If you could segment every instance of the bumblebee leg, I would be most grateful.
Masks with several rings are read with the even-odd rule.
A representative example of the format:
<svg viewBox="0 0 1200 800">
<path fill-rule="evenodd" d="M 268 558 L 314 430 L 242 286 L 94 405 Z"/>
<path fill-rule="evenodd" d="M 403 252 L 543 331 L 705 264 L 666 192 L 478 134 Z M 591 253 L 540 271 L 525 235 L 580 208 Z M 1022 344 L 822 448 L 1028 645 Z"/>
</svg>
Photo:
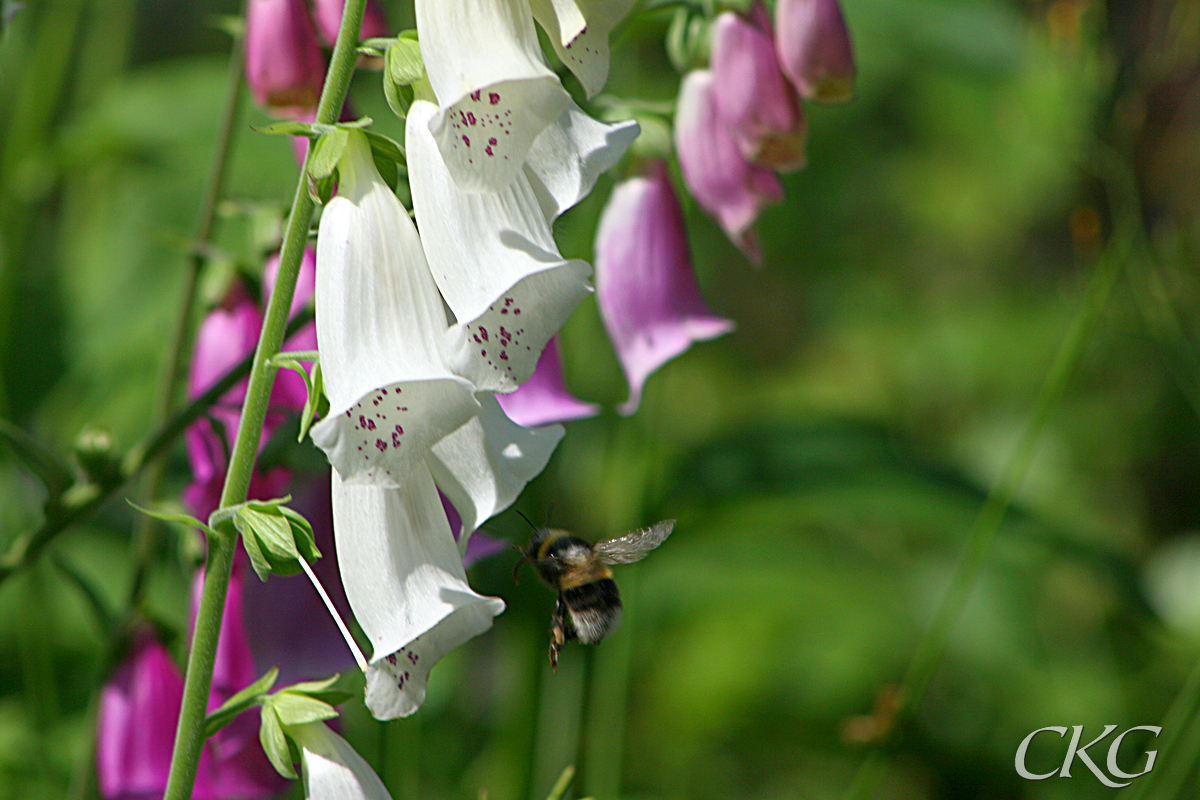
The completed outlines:
<svg viewBox="0 0 1200 800">
<path fill-rule="evenodd" d="M 552 669 L 557 672 L 558 653 L 567 636 L 564 626 L 565 622 L 566 606 L 560 594 L 556 602 L 551 622 L 551 640 L 549 648 L 549 656 Z"/>
</svg>

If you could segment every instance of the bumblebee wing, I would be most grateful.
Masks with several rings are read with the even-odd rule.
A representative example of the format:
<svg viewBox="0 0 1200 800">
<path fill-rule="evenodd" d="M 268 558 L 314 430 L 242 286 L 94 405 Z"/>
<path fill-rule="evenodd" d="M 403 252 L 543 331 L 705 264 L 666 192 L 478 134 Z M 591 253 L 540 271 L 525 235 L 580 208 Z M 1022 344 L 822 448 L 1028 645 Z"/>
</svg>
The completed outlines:
<svg viewBox="0 0 1200 800">
<path fill-rule="evenodd" d="M 594 545 L 594 551 L 601 561 L 607 564 L 619 564 L 635 562 L 645 557 L 648 552 L 661 544 L 672 531 L 676 520 L 663 521 L 649 527 L 631 532 L 621 537 L 604 541 Z"/>
</svg>

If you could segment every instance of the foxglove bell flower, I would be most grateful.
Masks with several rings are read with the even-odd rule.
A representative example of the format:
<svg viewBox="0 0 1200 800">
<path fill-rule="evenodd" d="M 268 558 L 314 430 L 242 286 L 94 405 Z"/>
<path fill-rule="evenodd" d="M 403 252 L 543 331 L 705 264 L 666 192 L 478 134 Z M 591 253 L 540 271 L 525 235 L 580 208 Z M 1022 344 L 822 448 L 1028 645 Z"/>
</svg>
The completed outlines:
<svg viewBox="0 0 1200 800">
<path fill-rule="evenodd" d="M 778 0 L 775 13 L 777 49 L 782 69 L 804 98 L 824 102 L 844 102 L 852 96 L 856 71 L 848 29 L 838 0 Z"/>
<path fill-rule="evenodd" d="M 446 351 L 446 313 L 421 247 L 421 241 L 407 212 L 376 171 L 366 136 L 351 130 L 345 153 L 339 163 L 339 190 L 322 215 L 317 246 L 316 312 L 317 337 L 330 413 L 312 428 L 313 441 L 324 450 L 343 481 L 400 489 L 407 484 L 410 469 L 421 461 L 432 445 L 473 417 L 479 409 L 471 383 L 453 373 Z"/>
<path fill-rule="evenodd" d="M 454 183 L 426 123 L 437 115 L 436 105 L 419 99 L 410 106 L 405 135 L 409 175 L 414 208 L 430 270 L 457 322 L 449 335 L 455 369 L 481 390 L 511 392 L 532 374 L 541 350 L 591 288 L 585 282 L 591 270 L 586 261 L 562 259 L 554 242 L 549 222 L 528 177 L 522 172 L 497 192 L 465 192 Z"/>
<path fill-rule="evenodd" d="M 438 104 L 436 110 L 420 122 L 432 133 L 450 174 L 462 190 L 477 191 L 502 189 L 519 174 L 531 144 L 545 127 L 560 117 L 570 98 L 548 66 L 539 47 L 528 0 L 417 0 L 415 7 L 422 57 Z M 410 114 L 408 128 L 415 126 Z"/>
<path fill-rule="evenodd" d="M 579 79 L 589 97 L 594 96 L 606 82 L 610 61 L 608 37 L 610 31 L 631 8 L 635 0 L 531 0 L 533 14 L 547 33 L 560 59 Z"/>
<path fill-rule="evenodd" d="M 313 0 L 312 9 L 318 32 L 324 44 L 332 48 L 336 41 L 344 9 L 345 0 Z M 386 18 L 376 0 L 366 0 L 359 40 L 387 37 L 391 34 Z"/>
<path fill-rule="evenodd" d="M 781 72 L 777 58 L 769 14 L 761 2 L 755 2 L 746 18 L 732 11 L 721 14 L 713 24 L 711 69 L 714 77 L 714 95 L 718 113 L 732 129 L 742 155 L 753 163 L 782 171 L 796 170 L 803 166 L 806 123 L 796 91 Z"/>
<path fill-rule="evenodd" d="M 405 485 L 396 489 L 346 483 L 335 471 L 332 480 L 336 543 L 346 593 L 359 624 L 371 642 L 373 650 L 367 675 L 366 703 L 374 715 L 382 720 L 411 715 L 423 702 L 429 670 L 443 655 L 491 626 L 493 617 L 504 610 L 503 600 L 477 595 L 467 583 L 460 553 L 451 532 L 428 467 L 423 462 L 412 467 Z"/>
<path fill-rule="evenodd" d="M 783 199 L 783 189 L 777 177 L 770 169 L 750 163 L 743 154 L 728 124 L 720 114 L 713 72 L 709 70 L 699 70 L 688 74 L 682 83 L 675 117 L 675 143 L 681 170 L 687 187 L 699 205 L 716 218 L 729 237 L 754 261 L 760 258 L 758 244 L 750 227 L 764 208 Z"/>
<path fill-rule="evenodd" d="M 354 749 L 322 721 L 285 727 L 286 732 L 300 749 L 302 775 L 305 788 L 305 797 L 314 800 L 392 800 L 391 796 L 378 776 Z"/>
<path fill-rule="evenodd" d="M 304 0 L 250 0 L 246 20 L 246 76 L 257 104 L 276 115 L 294 119 L 315 112 L 324 80 L 326 65 Z"/>
<path fill-rule="evenodd" d="M 497 400 L 507 416 L 518 425 L 525 427 L 535 427 L 594 416 L 599 413 L 599 406 L 579 400 L 571 394 L 565 383 L 557 337 L 550 340 L 544 349 L 532 376 L 513 393 L 496 396 Z"/>
<path fill-rule="evenodd" d="M 648 176 L 633 178 L 616 187 L 600 219 L 595 245 L 598 301 L 603 319 L 629 383 L 630 399 L 617 410 L 624 415 L 636 411 L 646 379 L 664 363 L 685 351 L 693 341 L 707 340 L 731 331 L 734 324 L 713 314 L 704 304 L 695 281 L 682 213 L 664 164 L 654 161 Z"/>
</svg>

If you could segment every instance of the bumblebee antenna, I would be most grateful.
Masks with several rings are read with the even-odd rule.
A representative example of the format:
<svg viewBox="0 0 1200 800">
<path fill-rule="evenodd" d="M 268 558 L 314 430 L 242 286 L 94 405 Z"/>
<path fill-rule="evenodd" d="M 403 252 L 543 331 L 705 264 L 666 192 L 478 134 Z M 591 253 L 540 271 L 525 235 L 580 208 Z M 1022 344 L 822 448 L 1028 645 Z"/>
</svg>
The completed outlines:
<svg viewBox="0 0 1200 800">
<path fill-rule="evenodd" d="M 527 516 L 521 511 L 518 508 L 516 511 L 521 518 L 525 520 L 534 531 L 537 532 L 539 528 L 531 522 Z"/>
</svg>

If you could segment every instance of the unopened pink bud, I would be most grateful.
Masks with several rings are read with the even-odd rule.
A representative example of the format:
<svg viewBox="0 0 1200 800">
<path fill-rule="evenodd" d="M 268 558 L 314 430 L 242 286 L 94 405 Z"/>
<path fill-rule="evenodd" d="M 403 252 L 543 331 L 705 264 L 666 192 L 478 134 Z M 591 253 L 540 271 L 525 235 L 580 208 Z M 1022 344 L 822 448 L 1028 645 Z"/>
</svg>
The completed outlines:
<svg viewBox="0 0 1200 800">
<path fill-rule="evenodd" d="M 758 244 L 750 227 L 764 208 L 783 199 L 783 189 L 776 175 L 769 169 L 749 162 L 743 154 L 729 125 L 719 112 L 716 102 L 713 73 L 707 69 L 687 74 L 681 87 L 675 118 L 675 143 L 680 166 L 687 187 L 699 205 L 716 218 L 732 241 L 754 260 L 759 258 Z"/>
<path fill-rule="evenodd" d="M 782 69 L 804 98 L 822 102 L 844 102 L 852 97 L 856 71 L 848 29 L 838 0 L 779 0 L 776 9 L 776 44 Z"/>
<path fill-rule="evenodd" d="M 734 136 L 743 155 L 752 162 L 785 172 L 799 169 L 804 164 L 805 120 L 795 89 L 780 71 L 769 14 L 760 2 L 753 6 L 748 18 L 733 12 L 722 13 L 713 24 L 711 69 L 714 77 L 713 92 L 719 113 L 733 129 Z"/>
<path fill-rule="evenodd" d="M 324 80 L 326 65 L 304 0 L 250 0 L 247 12 L 246 35 L 246 77 L 257 103 L 274 115 L 296 119 L 315 113 Z"/>
</svg>

